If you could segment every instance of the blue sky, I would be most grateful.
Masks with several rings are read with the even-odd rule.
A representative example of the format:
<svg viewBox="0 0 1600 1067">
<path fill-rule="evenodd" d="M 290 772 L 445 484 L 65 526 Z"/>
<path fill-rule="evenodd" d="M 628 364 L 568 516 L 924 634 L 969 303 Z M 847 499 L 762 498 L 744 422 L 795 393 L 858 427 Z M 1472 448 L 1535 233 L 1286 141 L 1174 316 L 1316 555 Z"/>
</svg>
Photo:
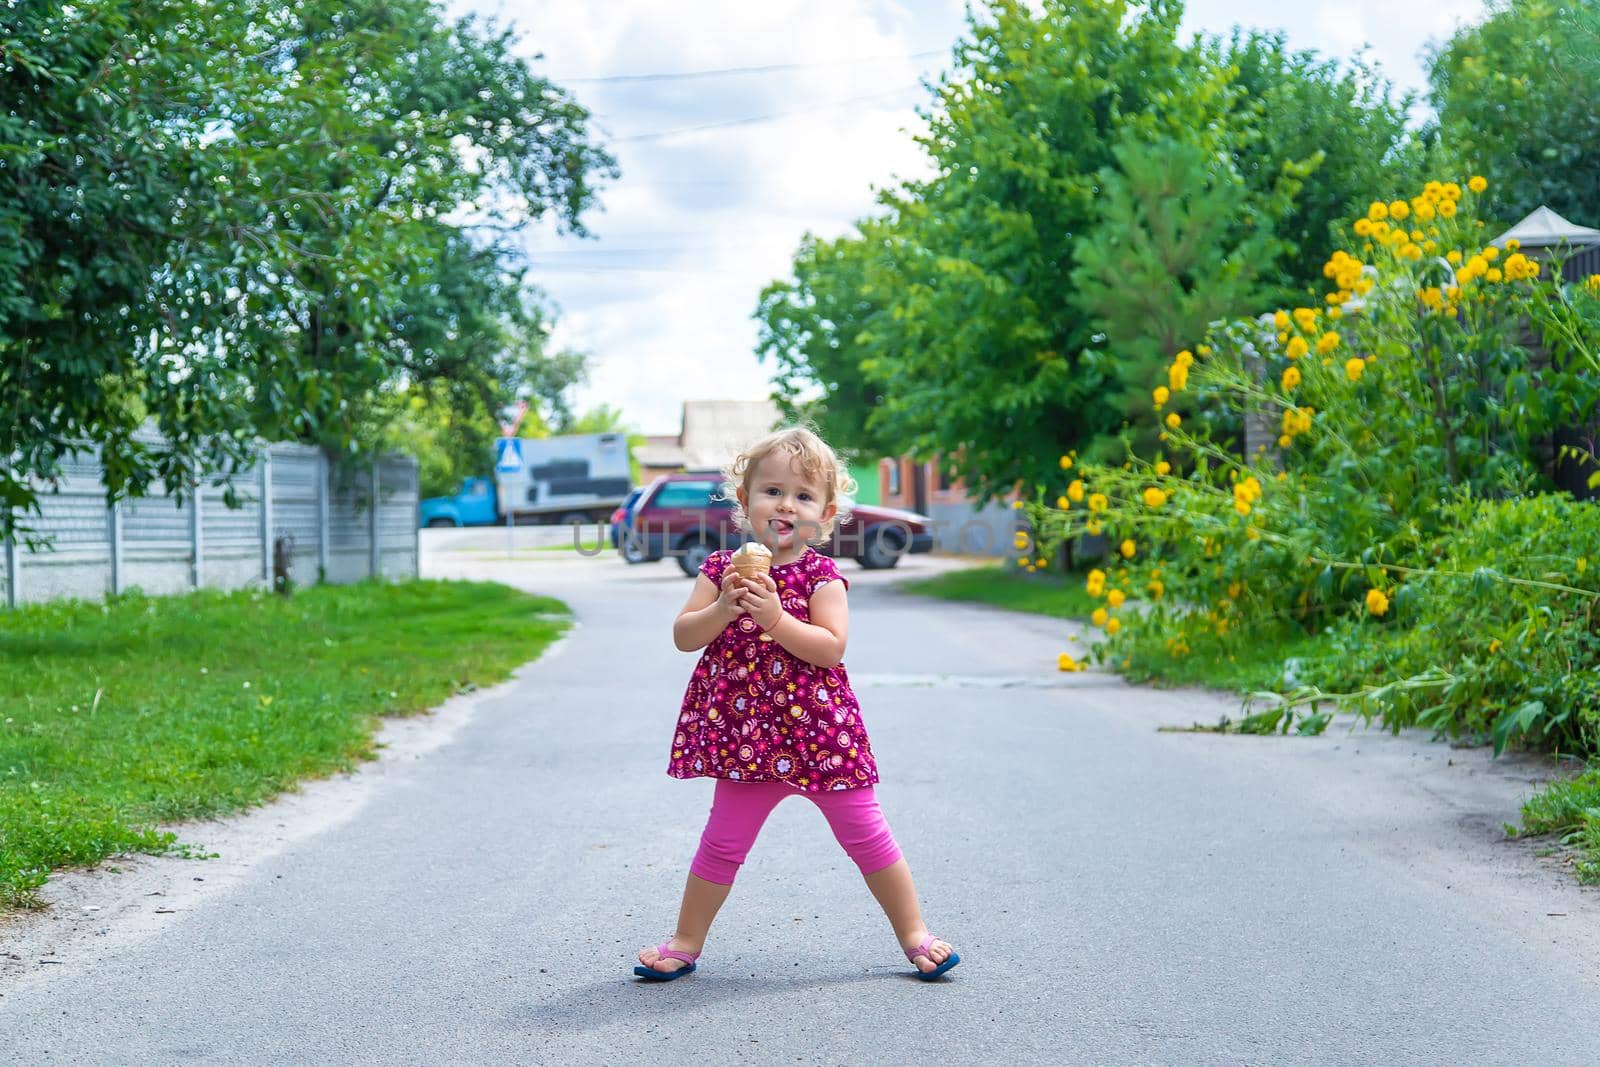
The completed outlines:
<svg viewBox="0 0 1600 1067">
<path fill-rule="evenodd" d="M 662 0 L 453 0 L 451 14 L 481 13 L 516 25 L 527 54 L 543 53 L 535 67 L 568 89 L 593 112 L 599 135 L 618 159 L 622 176 L 602 193 L 602 209 L 587 218 L 593 237 L 584 241 L 535 226 L 524 235 L 534 278 L 560 310 L 552 342 L 590 354 L 591 380 L 577 392 L 578 408 L 611 403 L 642 433 L 676 433 L 683 399 L 759 399 L 769 394 L 768 371 L 755 357 L 754 311 L 760 289 L 786 271 L 804 233 L 835 237 L 873 208 L 874 189 L 923 174 L 923 159 L 913 143 L 917 105 L 930 98 L 920 81 L 938 75 L 965 26 L 964 3 L 945 0 L 698 0 L 692 4 Z M 1483 14 L 1483 0 L 1440 0 L 1418 5 L 1372 0 L 1303 0 L 1299 3 L 1198 0 L 1187 5 L 1184 24 L 1188 32 L 1226 33 L 1234 25 L 1285 30 L 1292 46 L 1345 57 L 1362 48 L 1400 88 L 1424 88 L 1422 51 Z M 590 80 L 755 66 L 788 67 L 759 73 L 667 80 Z"/>
</svg>

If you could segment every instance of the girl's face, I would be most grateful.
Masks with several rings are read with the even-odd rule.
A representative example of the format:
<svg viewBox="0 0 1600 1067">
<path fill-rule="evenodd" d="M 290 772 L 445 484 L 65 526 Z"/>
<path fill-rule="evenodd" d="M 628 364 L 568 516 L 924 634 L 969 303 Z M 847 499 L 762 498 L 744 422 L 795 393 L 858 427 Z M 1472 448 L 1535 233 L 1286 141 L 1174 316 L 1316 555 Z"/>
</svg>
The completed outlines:
<svg viewBox="0 0 1600 1067">
<path fill-rule="evenodd" d="M 757 539 L 771 548 L 776 556 L 798 555 L 805 542 L 819 537 L 824 523 L 832 519 L 837 511 L 835 504 L 827 501 L 825 490 L 799 473 L 792 457 L 781 453 L 771 453 L 751 468 L 737 495 Z"/>
</svg>

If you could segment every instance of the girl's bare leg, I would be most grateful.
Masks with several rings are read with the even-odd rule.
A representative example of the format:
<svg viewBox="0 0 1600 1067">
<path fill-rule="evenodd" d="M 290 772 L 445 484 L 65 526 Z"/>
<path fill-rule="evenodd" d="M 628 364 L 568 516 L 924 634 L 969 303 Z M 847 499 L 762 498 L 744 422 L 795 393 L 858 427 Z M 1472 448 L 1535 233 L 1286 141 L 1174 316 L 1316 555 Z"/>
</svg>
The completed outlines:
<svg viewBox="0 0 1600 1067">
<path fill-rule="evenodd" d="M 909 867 L 905 859 L 901 858 L 889 866 L 865 876 L 867 886 L 883 908 L 903 949 L 910 950 L 917 948 L 929 933 L 924 923 Z M 925 972 L 933 970 L 947 959 L 953 950 L 951 945 L 941 940 L 935 940 L 930 947 L 931 956 L 918 955 L 915 966 Z"/>
<path fill-rule="evenodd" d="M 702 950 L 711 925 L 720 908 L 730 893 L 732 886 L 711 882 L 689 873 L 681 905 L 677 928 L 669 944 L 670 949 L 692 954 Z M 662 959 L 656 946 L 648 946 L 640 951 L 638 957 L 643 965 L 665 972 L 675 971 L 685 966 L 683 962 L 672 958 Z"/>
</svg>

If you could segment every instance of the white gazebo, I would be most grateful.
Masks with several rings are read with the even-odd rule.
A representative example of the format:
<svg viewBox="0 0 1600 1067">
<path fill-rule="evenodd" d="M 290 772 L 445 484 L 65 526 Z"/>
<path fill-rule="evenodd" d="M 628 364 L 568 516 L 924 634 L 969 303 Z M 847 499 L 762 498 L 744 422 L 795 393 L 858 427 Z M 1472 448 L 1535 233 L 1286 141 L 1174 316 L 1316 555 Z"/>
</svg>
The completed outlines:
<svg viewBox="0 0 1600 1067">
<path fill-rule="evenodd" d="M 1504 249 L 1509 241 L 1515 239 L 1524 250 L 1539 250 L 1566 247 L 1574 250 L 1600 244 L 1600 230 L 1575 224 L 1564 218 L 1546 206 L 1540 206 L 1512 227 L 1491 241 L 1492 245 Z"/>
</svg>

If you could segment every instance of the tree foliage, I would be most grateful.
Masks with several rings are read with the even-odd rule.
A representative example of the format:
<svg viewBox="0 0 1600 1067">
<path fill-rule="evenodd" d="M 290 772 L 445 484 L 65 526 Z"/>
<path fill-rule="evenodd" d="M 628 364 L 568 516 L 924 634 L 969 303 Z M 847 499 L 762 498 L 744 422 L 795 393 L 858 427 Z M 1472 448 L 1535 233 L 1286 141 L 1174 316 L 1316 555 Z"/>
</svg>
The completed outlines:
<svg viewBox="0 0 1600 1067">
<path fill-rule="evenodd" d="M 1154 361 L 1169 357 L 1213 319 L 1307 291 L 1320 280 L 1305 272 L 1300 244 L 1323 256 L 1333 247 L 1328 225 L 1371 187 L 1382 187 L 1403 151 L 1405 109 L 1369 71 L 1289 51 L 1280 35 L 1245 34 L 1183 43 L 1177 39 L 1178 3 L 996 1 L 975 16 L 927 115 L 931 130 L 921 141 L 935 176 L 883 193 L 880 213 L 834 242 L 808 238 L 795 257 L 793 277 L 769 286 L 758 309 L 762 354 L 775 363 L 775 393 L 849 446 L 866 452 L 941 454 L 981 497 L 1049 478 L 1059 455 L 1075 448 L 1107 448 L 1131 415 L 1135 432 L 1155 432 L 1147 407 L 1129 403 Z"/>
<path fill-rule="evenodd" d="M 1580 224 L 1594 225 L 1600 218 L 1600 26 L 1600 6 L 1590 0 L 1574 3 L 1551 0 L 1498 0 L 1482 23 L 1461 30 L 1433 58 L 1430 73 L 1433 100 L 1446 150 L 1490 179 L 1492 216 L 1510 223 L 1542 204 Z"/>
<path fill-rule="evenodd" d="M 509 33 L 471 19 L 448 23 L 430 0 L 181 0 L 158 4 L 113 0 L 52 2 L 3 8 L 0 132 L 0 316 L 0 393 L 8 406 L 0 427 L 0 494 L 8 530 L 71 446 L 94 444 L 105 461 L 108 497 L 144 492 L 157 479 L 176 492 L 203 471 L 227 475 L 250 460 L 255 437 L 300 439 L 343 450 L 373 446 L 401 395 L 494 409 L 507 398 L 509 383 L 542 355 L 542 316 L 507 238 L 517 226 L 548 214 L 574 232 L 612 161 L 588 139 L 587 112 L 516 56 Z M 163 450 L 134 437 L 148 419 L 172 445 Z"/>
</svg>

